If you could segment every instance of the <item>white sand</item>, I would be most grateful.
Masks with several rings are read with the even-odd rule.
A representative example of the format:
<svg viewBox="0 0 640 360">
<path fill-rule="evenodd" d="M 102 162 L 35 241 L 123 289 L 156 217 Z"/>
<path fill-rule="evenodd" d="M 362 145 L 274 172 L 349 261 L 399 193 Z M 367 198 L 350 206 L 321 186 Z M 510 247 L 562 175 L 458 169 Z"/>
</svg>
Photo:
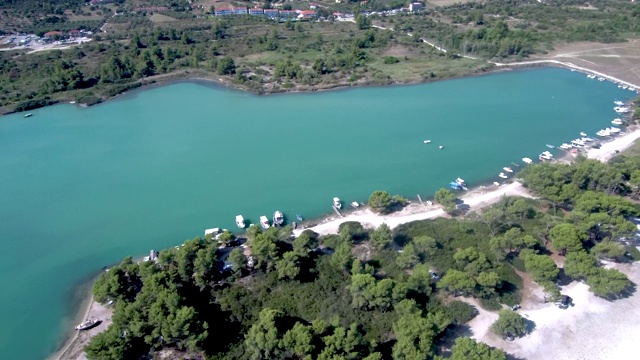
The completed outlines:
<svg viewBox="0 0 640 360">
<path fill-rule="evenodd" d="M 640 136 L 640 128 L 631 129 L 630 127 L 627 133 L 621 136 L 615 138 L 611 141 L 602 143 L 600 149 L 589 149 L 587 152 L 587 157 L 590 158 L 599 160 L 603 162 L 606 162 L 614 156 L 616 155 L 615 151 L 622 151 L 626 149 L 632 145 Z"/>
<path fill-rule="evenodd" d="M 532 360 L 575 360 L 580 359 L 599 360 L 630 359 L 637 358 L 634 344 L 640 333 L 640 296 L 637 291 L 631 297 L 610 302 L 595 296 L 588 291 L 588 286 L 580 282 L 574 282 L 562 288 L 562 293 L 569 296 L 573 299 L 574 306 L 563 310 L 552 304 L 544 304 L 541 297 L 537 303 L 523 303 L 520 313 L 535 323 L 535 329 L 531 334 L 511 342 L 498 338 L 489 331 L 490 324 L 497 318 L 496 314 L 479 309 L 480 315 L 469 323 L 473 333 L 473 337 L 492 346 L 498 347 L 517 357 Z M 628 275 L 630 279 L 636 283 L 640 280 L 640 263 L 619 265 L 614 266 Z M 464 301 L 474 303 L 468 299 Z"/>
<path fill-rule="evenodd" d="M 361 223 L 366 227 L 377 227 L 385 222 L 392 229 L 398 226 L 409 222 L 434 218 L 446 215 L 442 208 L 436 205 L 430 206 L 424 206 L 420 204 L 412 204 L 400 212 L 384 216 L 375 213 L 369 209 L 359 210 L 343 217 L 332 217 L 315 226 L 308 228 L 321 235 L 334 234 L 338 233 L 339 225 L 348 221 L 356 221 Z M 507 185 L 487 187 L 483 187 L 472 191 L 461 199 L 472 209 L 480 208 L 495 203 L 503 196 L 520 196 L 531 197 L 526 189 L 518 182 L 514 182 Z M 293 232 L 297 236 L 306 229 L 298 229 Z"/>
</svg>

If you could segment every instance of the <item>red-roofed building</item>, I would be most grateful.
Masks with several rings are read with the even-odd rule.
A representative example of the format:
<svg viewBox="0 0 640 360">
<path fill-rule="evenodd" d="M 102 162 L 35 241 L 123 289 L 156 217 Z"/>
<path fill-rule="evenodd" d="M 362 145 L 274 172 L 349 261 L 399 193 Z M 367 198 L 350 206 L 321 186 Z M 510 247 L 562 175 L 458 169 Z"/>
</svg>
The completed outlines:
<svg viewBox="0 0 640 360">
<path fill-rule="evenodd" d="M 316 14 L 316 12 L 312 10 L 302 10 L 304 11 L 300 11 L 299 14 L 298 18 L 301 19 L 310 19 L 315 18 Z"/>
</svg>

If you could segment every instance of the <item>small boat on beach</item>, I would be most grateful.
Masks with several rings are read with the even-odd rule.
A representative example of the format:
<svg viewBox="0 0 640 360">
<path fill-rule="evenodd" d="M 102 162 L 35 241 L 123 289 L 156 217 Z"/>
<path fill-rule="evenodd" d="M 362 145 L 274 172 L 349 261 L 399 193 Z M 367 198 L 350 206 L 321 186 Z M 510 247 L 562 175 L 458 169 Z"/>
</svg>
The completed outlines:
<svg viewBox="0 0 640 360">
<path fill-rule="evenodd" d="M 336 209 L 340 209 L 342 208 L 342 204 L 340 199 L 338 197 L 334 197 L 333 200 L 333 205 Z"/>
<path fill-rule="evenodd" d="M 533 160 L 527 157 L 523 157 L 525 158 L 521 158 L 523 159 L 521 160 L 527 164 L 531 164 L 533 161 Z"/>
<path fill-rule="evenodd" d="M 424 140 L 423 142 L 424 144 L 428 144 L 431 143 L 431 140 Z"/>
<path fill-rule="evenodd" d="M 32 113 L 28 113 L 24 115 L 24 118 L 27 118 L 32 116 Z"/>
<path fill-rule="evenodd" d="M 282 213 L 279 211 L 275 211 L 273 217 L 273 225 L 276 226 L 281 226 L 284 222 L 284 218 L 283 213 Z"/>
<path fill-rule="evenodd" d="M 302 215 L 298 214 L 296 214 L 296 219 L 299 221 L 303 221 L 303 219 Z"/>
<path fill-rule="evenodd" d="M 267 229 L 271 226 L 270 225 L 267 217 L 263 215 L 264 216 L 260 216 L 260 224 L 262 228 L 266 230 Z"/>
<path fill-rule="evenodd" d="M 551 149 L 554 149 L 556 147 L 554 145 L 546 144 L 546 148 L 547 147 Z"/>
<path fill-rule="evenodd" d="M 511 173 L 512 172 L 513 172 L 512 168 L 508 167 L 503 167 L 503 171 L 504 170 Z"/>
<path fill-rule="evenodd" d="M 237 215 L 235 219 L 236 223 L 236 225 L 240 228 L 245 228 L 246 225 L 244 219 L 242 215 Z"/>
<path fill-rule="evenodd" d="M 498 176 L 503 179 L 509 178 L 508 177 L 508 176 L 502 172 L 500 172 Z"/>
<path fill-rule="evenodd" d="M 355 209 L 359 208 L 359 206 L 360 206 L 358 202 L 354 201 L 349 204 Z"/>
<path fill-rule="evenodd" d="M 99 320 L 97 319 L 90 319 L 86 321 L 81 323 L 74 327 L 74 329 L 80 331 L 88 329 L 92 327 L 97 324 Z"/>
</svg>

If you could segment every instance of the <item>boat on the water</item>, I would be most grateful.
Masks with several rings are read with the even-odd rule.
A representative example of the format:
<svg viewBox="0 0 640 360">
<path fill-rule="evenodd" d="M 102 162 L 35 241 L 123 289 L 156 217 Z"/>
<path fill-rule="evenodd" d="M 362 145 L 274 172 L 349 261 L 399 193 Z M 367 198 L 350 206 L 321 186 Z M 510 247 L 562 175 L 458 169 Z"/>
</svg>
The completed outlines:
<svg viewBox="0 0 640 360">
<path fill-rule="evenodd" d="M 444 147 L 445 146 L 441 145 L 440 144 L 439 149 L 443 149 Z"/>
<path fill-rule="evenodd" d="M 523 157 L 525 158 L 522 158 L 522 161 L 528 164 L 530 164 L 534 161 L 533 160 L 527 157 Z"/>
<path fill-rule="evenodd" d="M 560 145 L 559 148 L 566 150 L 572 148 L 572 145 L 570 144 L 564 143 Z"/>
<path fill-rule="evenodd" d="M 456 182 L 450 182 L 450 184 L 449 184 L 451 189 L 453 189 L 457 190 L 462 189 L 462 185 L 461 185 Z"/>
<path fill-rule="evenodd" d="M 617 100 L 613 102 L 615 103 L 614 104 L 618 106 L 623 106 L 624 104 L 624 102 Z"/>
<path fill-rule="evenodd" d="M 242 215 L 237 215 L 235 219 L 236 223 L 236 225 L 240 228 L 245 228 L 246 224 L 245 225 L 245 221 Z"/>
<path fill-rule="evenodd" d="M 27 118 L 32 116 L 32 113 L 28 113 L 24 115 L 24 118 Z"/>
<path fill-rule="evenodd" d="M 508 176 L 502 172 L 500 172 L 498 176 L 501 178 L 506 179 Z"/>
<path fill-rule="evenodd" d="M 454 181 L 461 186 L 466 186 L 466 184 L 465 180 L 459 177 Z"/>
<path fill-rule="evenodd" d="M 554 149 L 556 147 L 554 145 L 546 144 L 546 148 L 547 147 L 551 149 Z"/>
<path fill-rule="evenodd" d="M 260 224 L 262 228 L 266 230 L 267 229 L 271 226 L 270 225 L 267 217 L 263 215 L 264 216 L 260 216 Z"/>
<path fill-rule="evenodd" d="M 493 185 L 498 186 L 500 186 L 500 183 L 496 182 L 493 182 Z"/>
<path fill-rule="evenodd" d="M 296 214 L 296 219 L 299 221 L 303 221 L 303 219 L 302 215 L 298 214 Z"/>
<path fill-rule="evenodd" d="M 340 209 L 342 208 L 342 204 L 340 199 L 338 197 L 334 197 L 333 200 L 333 205 L 336 209 Z"/>
<path fill-rule="evenodd" d="M 580 135 L 584 137 L 585 137 L 588 135 L 584 132 L 580 132 Z"/>
<path fill-rule="evenodd" d="M 358 202 L 354 201 L 349 204 L 355 209 L 359 208 L 359 206 L 360 206 Z"/>
<path fill-rule="evenodd" d="M 504 170 L 508 172 L 513 172 L 512 168 L 508 167 L 503 167 L 503 171 Z"/>
<path fill-rule="evenodd" d="M 428 144 L 431 143 L 431 140 L 424 140 L 423 142 L 424 144 Z"/>
<path fill-rule="evenodd" d="M 92 327 L 96 324 L 97 324 L 99 320 L 97 319 L 90 319 L 86 321 L 79 324 L 74 327 L 74 329 L 79 331 L 88 329 Z"/>
<path fill-rule="evenodd" d="M 279 211 L 275 211 L 273 217 L 273 225 L 276 226 L 281 226 L 284 222 L 284 218 L 283 214 Z"/>
<path fill-rule="evenodd" d="M 547 151 L 545 151 L 539 155 L 539 158 L 541 161 L 552 160 L 554 155 Z"/>
<path fill-rule="evenodd" d="M 621 125 L 623 124 L 623 120 L 619 118 L 617 118 L 611 121 L 611 123 L 615 125 Z"/>
<path fill-rule="evenodd" d="M 618 113 L 626 113 L 630 111 L 630 109 L 629 107 L 617 106 L 612 109 Z"/>
</svg>

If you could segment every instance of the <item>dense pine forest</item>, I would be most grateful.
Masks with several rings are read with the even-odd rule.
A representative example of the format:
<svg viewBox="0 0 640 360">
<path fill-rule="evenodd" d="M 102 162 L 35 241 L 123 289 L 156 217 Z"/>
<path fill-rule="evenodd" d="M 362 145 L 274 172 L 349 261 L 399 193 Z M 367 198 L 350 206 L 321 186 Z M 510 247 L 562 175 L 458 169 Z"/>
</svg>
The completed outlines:
<svg viewBox="0 0 640 360">
<path fill-rule="evenodd" d="M 506 197 L 489 209 L 463 214 L 451 209 L 452 217 L 408 223 L 392 230 L 385 225 L 369 230 L 356 222 L 343 222 L 337 235 L 319 236 L 309 229 L 294 239 L 290 227 L 268 229 L 248 228 L 245 240 L 226 232 L 216 238 L 194 238 L 177 247 L 161 251 L 157 260 L 138 263 L 129 258 L 101 275 L 92 290 L 97 301 L 114 301 L 113 324 L 85 347 L 89 359 L 141 358 L 158 351 L 172 351 L 185 357 L 220 359 L 506 359 L 506 353 L 460 335 L 459 329 L 477 314 L 477 309 L 466 300 L 475 298 L 483 309 L 501 312 L 491 331 L 502 338 L 524 336 L 533 329 L 526 319 L 510 308 L 520 302 L 524 283 L 519 273 L 528 273 L 552 302 L 562 296 L 559 284 L 583 280 L 594 294 L 612 301 L 635 291 L 635 285 L 620 271 L 602 266 L 604 262 L 628 262 L 640 260 L 635 244 L 636 226 L 630 221 L 640 214 L 636 199 L 640 193 L 640 156 L 621 156 L 606 164 L 580 157 L 575 164 L 545 163 L 529 166 L 517 175 L 538 199 Z M 565 265 L 559 268 L 551 256 L 561 256 Z"/>
</svg>

